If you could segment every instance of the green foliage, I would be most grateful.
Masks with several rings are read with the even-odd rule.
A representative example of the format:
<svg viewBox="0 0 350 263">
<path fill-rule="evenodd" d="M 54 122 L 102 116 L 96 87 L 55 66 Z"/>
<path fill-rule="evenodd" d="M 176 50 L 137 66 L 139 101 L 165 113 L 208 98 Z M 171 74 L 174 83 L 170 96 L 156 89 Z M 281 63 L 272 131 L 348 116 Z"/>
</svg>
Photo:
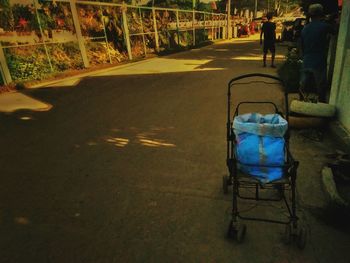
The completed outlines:
<svg viewBox="0 0 350 263">
<path fill-rule="evenodd" d="M 4 85 L 4 81 L 1 74 L 0 75 L 0 86 Z"/>
<path fill-rule="evenodd" d="M 19 90 L 23 90 L 27 87 L 26 86 L 25 82 L 19 81 L 21 82 L 17 82 L 16 85 L 16 89 Z"/>
<path fill-rule="evenodd" d="M 275 0 L 277 1 L 272 0 L 268 1 L 266 0 L 264 1 L 257 1 L 257 9 L 260 10 L 265 10 L 269 9 L 271 11 L 275 9 L 275 4 L 281 8 L 279 9 L 286 10 L 286 7 L 290 8 L 294 6 L 299 5 L 300 1 L 301 0 Z M 255 0 L 231 0 L 231 5 L 233 10 L 235 8 L 239 10 L 246 9 L 253 11 L 255 7 Z M 220 7 L 221 12 L 225 12 L 226 5 L 226 1 L 225 0 L 221 0 L 219 5 L 218 8 Z"/>
<path fill-rule="evenodd" d="M 47 74 L 51 73 L 48 63 L 47 59 L 43 59 L 39 57 L 37 52 L 42 48 L 38 48 L 38 50 L 30 55 L 24 56 L 19 56 L 11 52 L 7 52 L 6 55 L 10 72 L 13 80 L 26 80 L 30 79 L 35 80 L 40 80 L 44 78 Z"/>
<path fill-rule="evenodd" d="M 147 3 L 147 6 L 152 6 L 153 2 L 155 7 L 167 7 L 180 9 L 191 10 L 193 9 L 193 1 L 189 0 L 153 0 L 155 1 L 151 0 Z M 194 9 L 196 10 L 203 11 L 211 12 L 212 10 L 210 4 L 202 2 L 199 0 L 195 0 L 195 5 Z"/>
<path fill-rule="evenodd" d="M 196 30 L 196 43 L 200 44 L 204 42 L 208 41 L 208 30 L 202 29 L 200 30 Z"/>
<path fill-rule="evenodd" d="M 196 10 L 208 12 L 211 12 L 212 10 L 211 5 L 209 4 L 204 3 L 200 2 L 196 5 Z"/>
<path fill-rule="evenodd" d="M 51 61 L 51 63 L 55 72 L 59 72 L 64 71 L 70 69 L 79 69 L 83 68 L 83 63 L 78 45 L 75 43 L 70 42 L 70 43 L 61 44 L 57 44 L 48 46 L 48 51 L 50 55 Z"/>
<path fill-rule="evenodd" d="M 193 38 L 192 31 L 184 31 L 179 33 L 179 37 L 180 43 L 177 44 L 181 47 L 189 47 L 193 46 Z"/>
<path fill-rule="evenodd" d="M 9 0 L 0 0 L 0 6 L 2 9 L 2 11 L 0 11 L 0 28 L 2 28 L 6 31 L 11 31 L 13 30 L 15 25 L 13 13 L 10 5 Z"/>
<path fill-rule="evenodd" d="M 305 13 L 306 13 L 310 4 L 314 4 L 317 3 L 321 4 L 324 8 L 324 13 L 327 14 L 331 14 L 338 13 L 338 1 L 336 0 L 299 0 L 300 4 L 300 5 Z"/>
<path fill-rule="evenodd" d="M 78 69 L 83 68 L 83 64 L 79 49 L 76 43 L 67 43 L 63 44 L 48 45 L 47 47 L 53 69 L 52 73 L 48 59 L 45 52 L 44 47 L 36 47 L 38 48 L 29 47 L 8 49 L 5 54 L 8 62 L 8 66 L 14 81 L 29 80 L 40 80 L 53 73 L 63 71 L 70 69 Z"/>
<path fill-rule="evenodd" d="M 46 2 L 41 9 L 37 9 L 37 13 L 32 5 L 25 5 L 17 4 L 13 5 L 12 10 L 13 15 L 16 26 L 19 26 L 19 20 L 23 19 L 28 22 L 27 28 L 21 30 L 29 31 L 34 30 L 39 33 L 41 24 L 41 30 L 49 30 L 60 29 L 73 30 L 74 27 L 72 19 L 71 13 L 69 9 L 65 3 L 59 3 L 55 4 Z M 60 26 L 56 25 L 56 19 L 64 20 L 64 25 Z"/>
<path fill-rule="evenodd" d="M 151 0 L 146 4 L 151 7 L 154 2 L 154 6 L 161 7 L 169 7 L 183 9 L 191 10 L 193 6 L 193 2 L 190 0 Z M 255 0 L 231 0 L 231 9 L 232 15 L 236 7 L 237 10 L 248 9 L 253 11 L 255 7 Z M 195 0 L 195 9 L 201 11 L 212 12 L 211 5 L 200 0 Z M 272 1 L 257 1 L 258 5 L 258 10 L 264 10 L 268 9 L 273 10 L 274 8 L 275 1 L 271 0 Z M 216 3 L 217 9 L 215 12 L 223 13 L 227 12 L 226 8 L 227 0 L 217 0 Z M 285 5 L 292 6 L 298 5 L 301 0 L 288 0 L 288 3 L 284 3 L 284 0 L 279 0 L 281 1 L 275 0 L 280 3 L 280 8 L 285 8 Z M 268 3 L 270 4 L 268 8 Z"/>
<path fill-rule="evenodd" d="M 40 25 L 42 30 L 54 29 L 55 27 L 55 22 L 52 17 L 45 14 L 44 13 L 42 10 L 38 10 L 38 14 L 37 16 L 33 16 L 31 22 L 32 28 L 35 30 L 40 30 Z M 39 22 L 40 20 L 40 24 Z"/>
<path fill-rule="evenodd" d="M 32 6 L 15 4 L 12 9 L 16 23 L 21 19 L 24 19 L 29 22 L 28 26 L 28 30 L 34 30 L 38 32 L 40 31 L 40 24 L 42 29 L 43 30 L 53 29 L 55 26 L 55 22 L 52 17 L 45 14 L 43 10 L 39 9 L 37 15 Z M 40 21 L 40 23 L 39 24 L 38 17 Z"/>
<path fill-rule="evenodd" d="M 301 63 L 299 62 L 299 58 L 297 54 L 295 49 L 291 49 L 288 53 L 286 57 L 286 61 L 278 68 L 277 72 L 280 78 L 283 80 L 288 92 L 297 92 L 299 88 L 300 77 Z"/>
<path fill-rule="evenodd" d="M 27 20 L 28 21 L 32 20 L 32 17 L 35 16 L 35 13 L 33 13 L 28 5 L 24 5 L 17 4 L 13 5 L 12 10 L 13 11 L 15 20 L 17 21 L 20 19 L 18 18 L 23 18 Z"/>
</svg>

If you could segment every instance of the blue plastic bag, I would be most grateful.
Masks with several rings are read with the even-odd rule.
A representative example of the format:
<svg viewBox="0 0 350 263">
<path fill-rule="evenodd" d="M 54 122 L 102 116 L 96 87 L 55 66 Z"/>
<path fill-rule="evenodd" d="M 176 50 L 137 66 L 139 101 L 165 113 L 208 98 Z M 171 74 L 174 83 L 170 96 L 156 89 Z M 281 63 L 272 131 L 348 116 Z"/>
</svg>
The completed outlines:
<svg viewBox="0 0 350 263">
<path fill-rule="evenodd" d="M 261 182 L 265 183 L 280 179 L 283 175 L 283 169 L 280 167 L 272 167 L 275 166 L 283 166 L 285 162 L 285 141 L 283 137 L 288 128 L 288 124 L 287 121 L 277 114 L 262 115 L 257 113 L 250 113 L 235 117 L 233 124 L 234 131 L 236 136 L 237 143 L 236 148 L 236 155 L 238 162 L 238 168 L 245 173 L 258 178 Z"/>
</svg>

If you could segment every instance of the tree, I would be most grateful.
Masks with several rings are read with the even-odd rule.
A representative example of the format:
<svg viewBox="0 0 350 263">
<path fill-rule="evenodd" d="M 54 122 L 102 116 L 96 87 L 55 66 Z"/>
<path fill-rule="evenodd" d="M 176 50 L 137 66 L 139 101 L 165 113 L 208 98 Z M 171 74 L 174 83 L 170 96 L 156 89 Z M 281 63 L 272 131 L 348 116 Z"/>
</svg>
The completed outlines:
<svg viewBox="0 0 350 263">
<path fill-rule="evenodd" d="M 193 9 L 193 2 L 190 0 L 150 0 L 147 4 L 147 6 L 151 6 L 154 4 L 155 7 L 166 7 L 182 9 L 191 10 Z M 206 11 L 212 11 L 210 7 L 210 4 L 201 2 L 200 0 L 195 0 L 195 10 Z"/>
<path fill-rule="evenodd" d="M 9 0 L 0 0 L 0 6 L 2 9 L 0 12 L 0 27 L 4 29 L 6 31 L 13 31 L 14 29 L 15 23 L 13 14 Z"/>
<path fill-rule="evenodd" d="M 286 7 L 291 7 L 298 6 L 300 1 L 301 0 L 257 0 L 257 9 L 260 10 L 265 10 L 276 11 L 276 15 L 283 11 L 284 10 L 286 10 Z M 236 8 L 237 10 L 248 9 L 253 11 L 255 8 L 255 0 L 231 0 L 231 5 L 233 9 Z"/>
<path fill-rule="evenodd" d="M 301 0 L 300 3 L 300 4 L 302 7 L 304 12 L 306 13 L 310 4 L 314 4 L 317 3 L 321 4 L 324 8 L 324 12 L 325 14 L 329 14 L 338 13 L 338 0 Z"/>
</svg>

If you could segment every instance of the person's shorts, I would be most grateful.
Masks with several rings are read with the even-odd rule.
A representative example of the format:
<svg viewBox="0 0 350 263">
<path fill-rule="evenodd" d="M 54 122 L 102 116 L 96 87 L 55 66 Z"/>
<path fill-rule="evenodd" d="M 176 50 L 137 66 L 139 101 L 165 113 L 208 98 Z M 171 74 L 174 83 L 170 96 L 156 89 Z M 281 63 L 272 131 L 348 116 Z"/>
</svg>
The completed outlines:
<svg viewBox="0 0 350 263">
<path fill-rule="evenodd" d="M 265 42 L 263 48 L 263 52 L 266 53 L 270 50 L 271 53 L 275 53 L 275 45 L 276 44 L 272 43 Z"/>
</svg>

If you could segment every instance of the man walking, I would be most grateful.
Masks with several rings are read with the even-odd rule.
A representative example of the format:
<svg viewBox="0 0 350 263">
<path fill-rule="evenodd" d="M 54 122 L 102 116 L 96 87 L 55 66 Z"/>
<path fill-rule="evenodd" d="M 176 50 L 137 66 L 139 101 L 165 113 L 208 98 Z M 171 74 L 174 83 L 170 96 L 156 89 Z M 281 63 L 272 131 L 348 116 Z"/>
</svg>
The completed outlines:
<svg viewBox="0 0 350 263">
<path fill-rule="evenodd" d="M 263 48 L 263 66 L 266 67 L 266 59 L 268 51 L 270 50 L 271 54 L 271 68 L 275 68 L 274 62 L 275 58 L 275 50 L 276 32 L 276 27 L 275 23 L 272 22 L 272 14 L 268 12 L 267 17 L 268 21 L 264 23 L 263 24 L 261 31 L 260 38 L 260 45 L 262 45 L 262 35 L 264 39 Z"/>
<path fill-rule="evenodd" d="M 323 6 L 320 4 L 313 4 L 309 6 L 308 13 L 312 21 L 303 28 L 301 35 L 301 49 L 303 60 L 303 68 L 301 78 L 301 90 L 311 89 L 307 87 L 308 83 L 315 83 L 318 95 L 318 100 L 324 103 L 326 99 L 327 83 L 327 55 L 329 34 L 333 32 L 333 29 L 331 25 L 321 20 L 323 16 Z"/>
</svg>

